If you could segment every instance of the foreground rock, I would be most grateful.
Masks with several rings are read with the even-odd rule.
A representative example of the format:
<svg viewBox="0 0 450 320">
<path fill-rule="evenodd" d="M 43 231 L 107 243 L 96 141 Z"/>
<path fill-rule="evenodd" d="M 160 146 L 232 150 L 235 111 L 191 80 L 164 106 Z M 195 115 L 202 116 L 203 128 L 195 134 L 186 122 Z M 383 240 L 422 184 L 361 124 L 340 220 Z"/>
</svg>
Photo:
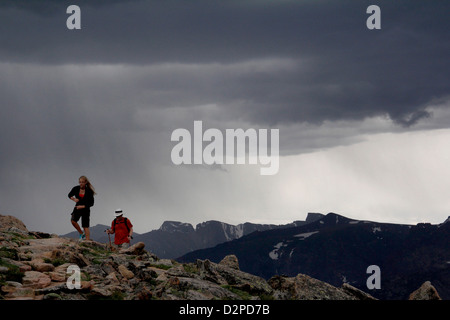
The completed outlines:
<svg viewBox="0 0 450 320">
<path fill-rule="evenodd" d="M 102 299 L 125 300 L 148 300 L 152 299 L 175 300 L 249 299 L 253 300 L 280 299 L 302 299 L 361 300 L 374 298 L 358 289 L 346 284 L 339 288 L 302 274 L 292 277 L 275 276 L 268 281 L 259 277 L 239 270 L 239 260 L 233 255 L 226 256 L 220 263 L 214 263 L 208 260 L 198 260 L 194 263 L 181 264 L 173 260 L 161 259 L 145 250 L 145 245 L 140 241 L 126 250 L 112 251 L 107 245 L 93 241 L 79 242 L 75 240 L 36 232 L 29 232 L 23 223 L 13 217 L 0 215 L 0 299 L 17 300 L 89 300 Z M 431 292 L 427 286 L 418 293 L 414 293 L 414 298 L 423 299 L 437 295 L 437 292 L 426 295 L 420 292 Z"/>
<path fill-rule="evenodd" d="M 17 230 L 22 231 L 26 233 L 28 233 L 28 231 L 24 223 L 20 220 L 12 216 L 8 216 L 0 215 L 0 232 L 3 231 L 13 231 Z"/>
<path fill-rule="evenodd" d="M 429 281 L 427 281 L 422 284 L 422 286 L 410 294 L 409 299 L 410 300 L 441 300 L 441 299 L 436 289 L 433 287 Z"/>
<path fill-rule="evenodd" d="M 282 300 L 376 300 L 375 298 L 364 292 L 345 283 L 342 288 L 338 288 L 326 283 L 302 274 L 300 274 L 295 277 L 291 277 L 275 276 L 270 279 L 269 283 L 275 291 L 273 296 L 277 299 Z"/>
</svg>

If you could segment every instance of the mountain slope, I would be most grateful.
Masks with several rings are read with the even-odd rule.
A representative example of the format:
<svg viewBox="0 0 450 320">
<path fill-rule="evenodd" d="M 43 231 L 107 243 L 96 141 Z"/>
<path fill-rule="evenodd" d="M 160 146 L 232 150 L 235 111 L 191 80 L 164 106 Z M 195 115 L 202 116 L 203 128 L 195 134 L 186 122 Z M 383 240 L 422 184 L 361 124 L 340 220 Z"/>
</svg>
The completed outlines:
<svg viewBox="0 0 450 320">
<path fill-rule="evenodd" d="M 431 281 L 444 299 L 450 298 L 449 266 L 450 258 L 450 245 L 448 240 L 450 235 L 450 223 L 443 223 L 439 225 L 421 224 L 414 226 L 353 220 L 336 214 L 330 213 L 319 220 L 305 225 L 283 229 L 277 229 L 253 233 L 236 240 L 221 244 L 216 247 L 195 251 L 177 259 L 186 262 L 198 259 L 208 259 L 215 262 L 225 255 L 233 254 L 238 257 L 241 269 L 267 279 L 276 274 L 291 276 L 302 273 L 337 286 L 348 283 L 362 290 L 367 290 L 366 283 L 368 277 L 367 268 L 371 265 L 379 265 L 381 272 L 381 289 L 369 292 L 374 296 L 381 299 L 405 299 L 407 294 L 426 280 Z"/>
</svg>

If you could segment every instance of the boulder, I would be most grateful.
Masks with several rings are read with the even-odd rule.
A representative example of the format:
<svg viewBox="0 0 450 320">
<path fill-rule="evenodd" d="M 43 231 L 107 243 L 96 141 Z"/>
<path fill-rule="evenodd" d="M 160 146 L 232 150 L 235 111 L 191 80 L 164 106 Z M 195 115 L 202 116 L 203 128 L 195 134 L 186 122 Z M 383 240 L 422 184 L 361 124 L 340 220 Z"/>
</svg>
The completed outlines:
<svg viewBox="0 0 450 320">
<path fill-rule="evenodd" d="M 112 296 L 112 292 L 107 288 L 103 286 L 96 286 L 92 288 L 90 292 L 92 296 L 97 297 L 101 297 L 108 298 Z"/>
<path fill-rule="evenodd" d="M 120 282 L 117 277 L 117 276 L 115 272 L 111 272 L 111 273 L 107 275 L 105 279 L 109 281 L 109 284 L 119 284 Z"/>
<path fill-rule="evenodd" d="M 33 260 L 29 262 L 29 264 L 35 271 L 44 272 L 50 272 L 54 270 L 55 268 L 52 264 L 43 262 L 41 259 L 37 259 L 39 260 Z"/>
<path fill-rule="evenodd" d="M 352 286 L 347 283 L 344 283 L 341 288 L 344 292 L 350 295 L 352 295 L 359 300 L 378 300 L 369 294 L 359 289 Z"/>
<path fill-rule="evenodd" d="M 35 291 L 31 288 L 20 286 L 18 286 L 8 292 L 5 297 L 9 300 L 33 300 L 35 297 Z"/>
<path fill-rule="evenodd" d="M 430 281 L 426 281 L 416 290 L 410 294 L 409 299 L 410 300 L 441 300 L 441 299 L 437 291 Z"/>
<path fill-rule="evenodd" d="M 234 255 L 228 255 L 222 259 L 223 260 L 218 263 L 221 265 L 228 267 L 232 269 L 239 270 L 239 265 L 238 258 Z"/>
<path fill-rule="evenodd" d="M 71 263 L 67 263 L 60 265 L 55 268 L 54 271 L 48 273 L 49 276 L 51 277 L 52 281 L 59 282 L 65 282 L 66 280 L 70 275 L 70 272 L 69 274 L 67 273 L 68 267 L 72 265 Z"/>
<path fill-rule="evenodd" d="M 118 270 L 123 277 L 129 280 L 130 279 L 134 278 L 134 274 L 123 265 L 119 265 Z"/>
<path fill-rule="evenodd" d="M 21 283 L 13 281 L 6 281 L 5 285 L 3 285 L 0 289 L 3 293 L 10 293 L 15 291 L 19 288 L 22 288 L 23 286 Z"/>
<path fill-rule="evenodd" d="M 4 258 L 2 259 L 9 264 L 17 267 L 21 273 L 23 273 L 27 271 L 31 271 L 32 269 L 32 267 L 28 264 L 18 261 L 12 259 Z"/>
<path fill-rule="evenodd" d="M 58 293 L 65 290 L 68 290 L 66 282 L 62 282 L 54 283 L 52 281 L 51 285 L 48 286 L 44 288 L 38 289 L 35 290 L 36 294 L 45 294 L 43 295 L 50 293 Z"/>
<path fill-rule="evenodd" d="M 51 281 L 51 280 L 50 276 L 41 272 L 35 271 L 26 271 L 24 274 L 23 281 L 23 285 L 26 287 L 34 288 L 35 289 L 39 289 L 44 288 L 50 285 Z"/>
<path fill-rule="evenodd" d="M 232 268 L 225 264 L 217 264 L 212 262 L 208 260 L 197 260 L 197 267 L 199 271 L 200 277 L 203 280 L 211 281 L 220 285 L 228 285 L 255 295 L 265 294 L 269 295 L 272 293 L 272 289 L 266 281 L 262 278 L 236 269 Z"/>
<path fill-rule="evenodd" d="M 144 251 L 145 244 L 143 242 L 139 242 L 135 244 L 126 249 L 123 249 L 118 252 L 121 254 L 139 255 L 142 254 Z"/>
<path fill-rule="evenodd" d="M 340 289 L 329 284 L 303 274 L 299 274 L 295 277 L 273 276 L 268 282 L 275 291 L 274 296 L 276 299 L 301 300 L 359 300 L 353 295 L 351 295 Z"/>
<path fill-rule="evenodd" d="M 153 295 L 153 293 L 150 289 L 145 286 L 138 291 L 137 298 L 139 300 L 151 300 Z"/>
<path fill-rule="evenodd" d="M 0 231 L 8 231 L 12 228 L 14 228 L 23 232 L 27 233 L 29 232 L 24 223 L 20 220 L 12 216 L 7 215 L 9 216 L 0 215 Z"/>
</svg>

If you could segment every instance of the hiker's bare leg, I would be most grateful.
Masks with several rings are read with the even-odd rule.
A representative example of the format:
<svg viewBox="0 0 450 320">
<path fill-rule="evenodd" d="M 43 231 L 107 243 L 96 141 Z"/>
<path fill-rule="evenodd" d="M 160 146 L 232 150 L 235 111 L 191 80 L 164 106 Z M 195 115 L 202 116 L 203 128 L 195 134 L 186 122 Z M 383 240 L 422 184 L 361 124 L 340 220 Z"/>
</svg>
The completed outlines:
<svg viewBox="0 0 450 320">
<path fill-rule="evenodd" d="M 86 239 L 86 240 L 90 240 L 90 233 L 89 228 L 84 228 Z"/>
<path fill-rule="evenodd" d="M 83 233 L 79 225 L 76 221 L 72 220 L 71 219 L 72 224 L 79 233 L 80 234 L 82 234 Z"/>
</svg>

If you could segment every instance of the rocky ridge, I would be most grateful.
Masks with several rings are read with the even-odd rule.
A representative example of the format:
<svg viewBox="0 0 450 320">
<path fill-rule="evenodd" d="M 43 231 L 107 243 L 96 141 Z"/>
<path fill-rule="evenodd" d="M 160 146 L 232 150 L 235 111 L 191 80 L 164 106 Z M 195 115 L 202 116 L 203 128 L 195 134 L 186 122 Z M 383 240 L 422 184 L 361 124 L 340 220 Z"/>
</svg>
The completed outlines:
<svg viewBox="0 0 450 320">
<path fill-rule="evenodd" d="M 139 242 L 124 250 L 114 251 L 106 244 L 93 241 L 81 241 L 38 232 L 30 232 L 21 221 L 11 216 L 0 216 L 0 299 L 11 300 L 95 300 L 100 299 L 123 300 L 229 300 L 266 300 L 273 299 L 278 300 L 295 299 L 354 300 L 375 299 L 368 294 L 346 284 L 339 288 L 302 274 L 295 277 L 275 276 L 267 281 L 260 277 L 241 271 L 236 256 L 229 255 L 217 264 L 207 260 L 198 260 L 194 263 L 179 263 L 174 260 L 160 259 L 152 253 L 145 250 L 145 243 Z M 440 298 L 428 282 L 423 289 L 426 293 L 416 292 L 411 296 L 415 299 Z M 80 287 L 70 289 L 72 272 L 69 271 L 71 266 L 77 266 L 80 271 Z"/>
</svg>

